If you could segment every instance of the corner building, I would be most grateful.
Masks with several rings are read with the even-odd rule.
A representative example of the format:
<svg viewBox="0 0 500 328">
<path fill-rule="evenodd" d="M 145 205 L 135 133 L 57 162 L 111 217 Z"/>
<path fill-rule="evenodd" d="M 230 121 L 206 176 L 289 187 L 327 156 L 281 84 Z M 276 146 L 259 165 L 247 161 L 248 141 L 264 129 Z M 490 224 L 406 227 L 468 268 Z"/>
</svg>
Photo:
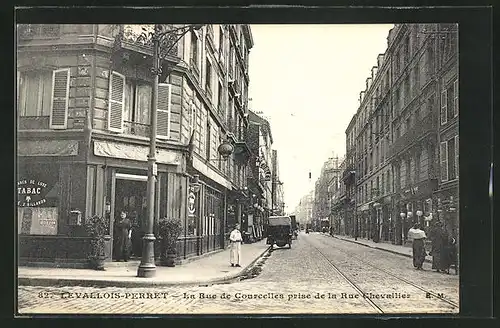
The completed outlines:
<svg viewBox="0 0 500 328">
<path fill-rule="evenodd" d="M 29 25 L 17 26 L 17 58 L 18 186 L 26 181 L 46 184 L 38 197 L 46 201 L 38 206 L 27 206 L 25 194 L 18 194 L 19 252 L 21 263 L 43 263 L 47 265 L 85 267 L 89 240 L 82 228 L 86 218 L 95 215 L 105 216 L 110 225 L 107 252 L 111 259 L 113 255 L 114 222 L 120 210 L 126 210 L 138 231 L 143 230 L 147 216 L 146 193 L 153 78 L 152 72 L 152 47 L 138 38 L 142 26 L 132 25 Z M 183 222 L 183 233 L 177 244 L 179 258 L 183 259 L 226 246 L 230 226 L 240 218 L 228 218 L 228 206 L 241 207 L 237 200 L 244 196 L 246 184 L 246 166 L 249 151 L 246 142 L 248 90 L 248 54 L 254 42 L 248 25 L 204 25 L 202 29 L 187 33 L 161 61 L 162 73 L 158 90 L 157 169 L 155 209 L 155 226 L 160 217 L 177 217 Z M 196 196 L 194 212 L 188 211 L 187 197 L 195 174 L 202 186 Z M 216 150 L 222 142 L 230 142 L 235 150 L 226 162 Z"/>
</svg>

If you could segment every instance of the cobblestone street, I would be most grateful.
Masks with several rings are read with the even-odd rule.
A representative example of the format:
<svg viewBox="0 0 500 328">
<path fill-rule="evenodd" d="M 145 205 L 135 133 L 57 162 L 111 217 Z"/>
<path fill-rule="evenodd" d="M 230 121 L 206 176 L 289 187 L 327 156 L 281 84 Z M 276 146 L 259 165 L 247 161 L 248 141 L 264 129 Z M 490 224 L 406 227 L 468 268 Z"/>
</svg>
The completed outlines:
<svg viewBox="0 0 500 328">
<path fill-rule="evenodd" d="M 117 314 L 123 313 L 187 314 L 222 313 L 278 313 L 282 314 L 307 313 L 458 313 L 459 285 L 459 276 L 436 273 L 430 270 L 430 264 L 426 263 L 423 271 L 414 270 L 411 259 L 405 257 L 343 241 L 318 233 L 305 234 L 301 233 L 291 249 L 275 249 L 262 266 L 262 271 L 256 278 L 243 280 L 236 283 L 210 286 L 137 288 L 44 287 L 20 286 L 18 294 L 19 314 L 64 313 L 68 314 L 83 313 Z"/>
</svg>

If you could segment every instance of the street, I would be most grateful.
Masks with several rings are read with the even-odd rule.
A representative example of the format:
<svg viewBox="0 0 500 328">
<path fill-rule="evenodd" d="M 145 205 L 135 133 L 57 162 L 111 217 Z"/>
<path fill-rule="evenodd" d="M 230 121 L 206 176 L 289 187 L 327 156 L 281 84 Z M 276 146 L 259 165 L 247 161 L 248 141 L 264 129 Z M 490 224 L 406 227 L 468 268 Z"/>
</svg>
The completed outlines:
<svg viewBox="0 0 500 328">
<path fill-rule="evenodd" d="M 301 232 L 290 249 L 275 249 L 265 261 L 258 276 L 235 283 L 209 286 L 133 288 L 48 287 L 18 286 L 18 310 L 20 314 L 73 314 L 77 313 L 110 314 L 221 314 L 256 313 L 303 314 L 316 313 L 331 314 L 354 313 L 458 313 L 459 293 L 459 276 L 432 272 L 430 263 L 425 263 L 423 271 L 414 270 L 410 258 L 336 239 L 326 234 Z"/>
</svg>

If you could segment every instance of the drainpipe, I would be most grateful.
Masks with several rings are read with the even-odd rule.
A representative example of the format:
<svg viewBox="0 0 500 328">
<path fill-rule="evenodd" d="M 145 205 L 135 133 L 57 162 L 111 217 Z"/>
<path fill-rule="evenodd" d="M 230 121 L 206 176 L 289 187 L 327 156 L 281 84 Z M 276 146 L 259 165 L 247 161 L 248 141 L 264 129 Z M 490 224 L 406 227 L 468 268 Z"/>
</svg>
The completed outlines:
<svg viewBox="0 0 500 328">
<path fill-rule="evenodd" d="M 90 88 L 91 92 L 90 106 L 87 108 L 86 119 L 86 125 L 84 129 L 85 131 L 86 152 L 87 152 L 86 156 L 86 160 L 88 163 L 90 155 L 92 151 L 91 148 L 91 144 L 93 124 L 94 113 L 95 103 L 95 95 L 96 73 L 97 75 L 96 68 L 96 53 L 94 48 L 93 50 L 93 58 L 91 64 L 91 84 Z M 94 37 L 93 44 L 95 48 L 97 41 L 98 25 L 93 23 L 93 31 Z"/>
</svg>

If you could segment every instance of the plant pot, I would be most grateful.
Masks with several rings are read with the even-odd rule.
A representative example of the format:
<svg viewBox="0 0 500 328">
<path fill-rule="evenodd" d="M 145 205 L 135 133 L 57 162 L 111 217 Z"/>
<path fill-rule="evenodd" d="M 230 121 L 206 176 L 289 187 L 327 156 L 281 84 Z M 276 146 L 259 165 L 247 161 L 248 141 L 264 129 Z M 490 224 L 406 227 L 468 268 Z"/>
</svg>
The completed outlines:
<svg viewBox="0 0 500 328">
<path fill-rule="evenodd" d="M 93 270 L 98 270 L 103 271 L 105 270 L 104 266 L 106 257 L 104 256 L 94 256 L 96 257 L 92 257 L 89 259 L 91 268 L 95 269 Z"/>
<path fill-rule="evenodd" d="M 166 255 L 165 261 L 165 265 L 168 267 L 175 267 L 175 265 L 176 253 L 172 252 L 167 252 Z"/>
</svg>

